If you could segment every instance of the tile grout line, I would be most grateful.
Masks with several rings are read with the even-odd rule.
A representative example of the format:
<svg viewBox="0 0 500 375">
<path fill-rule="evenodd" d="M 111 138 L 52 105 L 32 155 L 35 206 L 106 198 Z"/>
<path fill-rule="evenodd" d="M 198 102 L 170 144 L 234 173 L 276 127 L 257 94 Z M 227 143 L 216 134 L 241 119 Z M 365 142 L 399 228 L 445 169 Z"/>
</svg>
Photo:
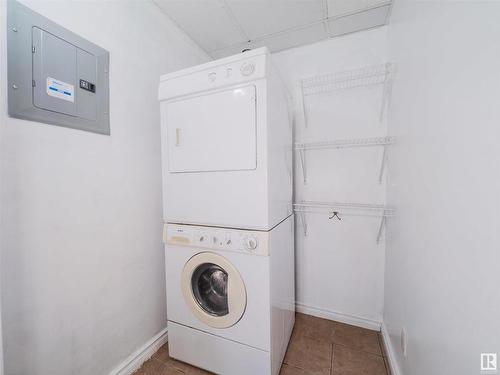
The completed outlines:
<svg viewBox="0 0 500 375">
<path fill-rule="evenodd" d="M 154 355 L 158 353 L 161 349 L 161 348 L 156 352 L 154 353 L 148 361 L 154 361 L 160 364 L 165 368 L 169 368 L 179 372 L 182 374 L 187 374 L 189 373 L 185 370 L 180 368 L 175 365 L 175 362 L 171 362 L 173 361 L 177 361 L 169 356 L 169 360 L 168 361 L 164 361 L 158 358 L 154 358 Z"/>
<path fill-rule="evenodd" d="M 304 371 L 308 372 L 308 369 L 304 367 L 300 366 L 296 364 L 291 364 L 287 362 L 283 361 L 282 365 L 280 369 L 280 372 L 283 366 L 283 365 Z"/>
<path fill-rule="evenodd" d="M 388 367 L 387 359 L 385 356 L 372 353 L 360 350 L 355 349 L 348 346 L 347 345 L 339 344 L 332 343 L 332 353 L 331 368 L 330 375 L 335 375 L 334 372 L 333 359 L 334 361 L 334 346 L 336 345 L 349 350 L 356 353 L 362 353 L 374 356 L 382 359 L 384 366 L 385 374 L 388 375 L 392 375 L 389 368 Z"/>
<path fill-rule="evenodd" d="M 181 369 L 180 369 L 176 367 L 172 364 L 167 362 L 164 362 L 156 358 L 150 358 L 150 360 L 152 360 L 156 362 L 161 364 L 164 368 L 168 368 L 173 369 L 177 371 L 178 371 L 183 374 L 187 374 L 186 372 Z"/>
<path fill-rule="evenodd" d="M 333 345 L 337 345 L 348 349 L 352 351 L 373 355 L 375 356 L 384 358 L 383 354 L 379 354 L 367 351 L 354 348 L 348 345 L 332 342 Z"/>
</svg>

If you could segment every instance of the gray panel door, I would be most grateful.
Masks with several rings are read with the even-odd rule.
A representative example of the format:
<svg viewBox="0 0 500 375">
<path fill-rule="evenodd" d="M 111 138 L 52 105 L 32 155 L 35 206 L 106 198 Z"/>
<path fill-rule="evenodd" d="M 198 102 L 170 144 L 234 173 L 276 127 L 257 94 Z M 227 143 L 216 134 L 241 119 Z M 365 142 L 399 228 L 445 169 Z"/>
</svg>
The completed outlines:
<svg viewBox="0 0 500 375">
<path fill-rule="evenodd" d="M 33 45 L 34 49 L 33 58 L 33 78 L 35 83 L 33 89 L 33 103 L 36 107 L 56 112 L 75 116 L 77 112 L 76 99 L 77 91 L 77 47 L 37 27 L 33 27 L 32 32 Z"/>
</svg>

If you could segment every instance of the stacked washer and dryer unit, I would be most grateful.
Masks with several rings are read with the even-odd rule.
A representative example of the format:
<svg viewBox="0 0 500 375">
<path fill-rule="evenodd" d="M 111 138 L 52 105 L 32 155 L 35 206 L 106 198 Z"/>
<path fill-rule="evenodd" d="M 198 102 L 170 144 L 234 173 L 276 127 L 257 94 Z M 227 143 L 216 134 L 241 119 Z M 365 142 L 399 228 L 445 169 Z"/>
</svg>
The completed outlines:
<svg viewBox="0 0 500 375">
<path fill-rule="evenodd" d="M 295 299 L 294 284 L 294 231 L 292 197 L 292 129 L 286 90 L 272 63 L 267 48 L 261 48 L 163 76 L 160 80 L 159 97 L 161 102 L 164 214 L 164 241 L 166 245 L 166 275 L 169 352 L 172 357 L 218 374 L 245 375 L 278 374 L 294 324 Z"/>
</svg>

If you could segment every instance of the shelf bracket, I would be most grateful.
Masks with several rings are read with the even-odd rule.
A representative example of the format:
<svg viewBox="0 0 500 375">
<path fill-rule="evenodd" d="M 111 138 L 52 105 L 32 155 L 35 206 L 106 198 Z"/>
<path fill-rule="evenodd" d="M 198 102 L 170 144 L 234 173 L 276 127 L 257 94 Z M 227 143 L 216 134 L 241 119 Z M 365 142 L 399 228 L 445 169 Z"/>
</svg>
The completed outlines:
<svg viewBox="0 0 500 375">
<path fill-rule="evenodd" d="M 304 82 L 300 81 L 300 99 L 301 101 L 300 106 L 302 110 L 303 117 L 305 129 L 306 128 L 308 127 L 307 114 L 305 102 L 305 98 L 304 91 L 303 83 Z"/>
<path fill-rule="evenodd" d="M 384 145 L 383 148 L 383 152 L 382 156 L 381 165 L 379 173 L 379 184 L 382 184 L 383 180 L 384 172 L 386 167 L 387 161 L 387 145 Z"/>
<path fill-rule="evenodd" d="M 387 71 L 385 80 L 384 81 L 382 97 L 382 98 L 379 121 L 382 122 L 384 118 L 385 112 L 387 108 L 392 86 L 392 64 L 388 63 L 387 62 L 386 67 Z"/>
<path fill-rule="evenodd" d="M 376 241 L 377 245 L 380 244 L 382 238 L 382 234 L 384 233 L 386 225 L 386 216 L 382 216 L 381 219 L 377 235 Z"/>
<path fill-rule="evenodd" d="M 303 231 L 305 238 L 307 235 L 307 220 L 306 222 L 305 212 L 300 212 L 299 210 L 298 214 L 299 220 L 302 226 Z"/>
<path fill-rule="evenodd" d="M 303 179 L 304 184 L 307 184 L 307 177 L 306 164 L 306 160 L 305 149 L 299 149 L 299 155 L 302 169 Z"/>
</svg>

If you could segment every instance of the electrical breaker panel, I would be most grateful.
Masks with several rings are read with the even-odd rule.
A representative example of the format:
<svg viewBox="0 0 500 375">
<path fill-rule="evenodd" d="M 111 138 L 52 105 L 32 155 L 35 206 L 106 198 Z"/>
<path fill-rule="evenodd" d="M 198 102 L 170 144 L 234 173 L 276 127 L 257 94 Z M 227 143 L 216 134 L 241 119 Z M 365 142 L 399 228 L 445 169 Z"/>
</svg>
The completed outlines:
<svg viewBox="0 0 500 375">
<path fill-rule="evenodd" d="M 109 115 L 109 53 L 105 50 L 38 14 L 16 1 L 10 0 L 8 4 L 8 94 L 9 116 L 104 134 L 110 134 Z"/>
</svg>

